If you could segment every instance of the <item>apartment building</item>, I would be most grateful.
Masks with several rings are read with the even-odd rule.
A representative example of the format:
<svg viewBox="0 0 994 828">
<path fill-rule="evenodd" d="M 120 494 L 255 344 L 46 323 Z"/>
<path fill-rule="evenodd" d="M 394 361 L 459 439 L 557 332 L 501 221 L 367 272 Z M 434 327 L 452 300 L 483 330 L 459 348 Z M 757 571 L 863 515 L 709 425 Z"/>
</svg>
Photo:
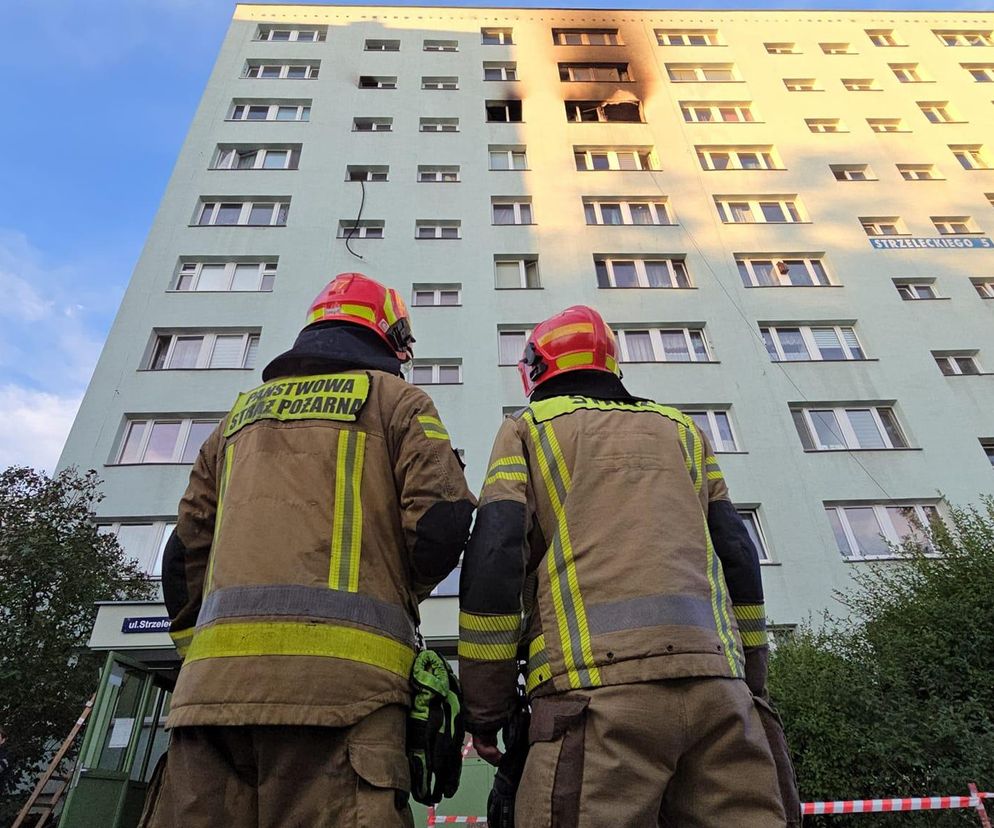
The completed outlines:
<svg viewBox="0 0 994 828">
<path fill-rule="evenodd" d="M 154 575 L 198 446 L 242 391 L 258 383 L 261 367 L 293 340 L 311 298 L 336 273 L 355 269 L 396 286 L 409 300 L 418 345 L 408 378 L 431 393 L 478 489 L 501 417 L 524 403 L 515 365 L 531 325 L 571 303 L 594 304 L 617 330 L 626 382 L 632 391 L 689 411 L 712 439 L 735 501 L 764 557 L 768 612 L 774 624 L 788 627 L 833 606 L 832 592 L 868 561 L 891 558 L 893 544 L 948 504 L 973 502 L 994 484 L 994 14 L 973 12 L 642 11 L 240 4 L 234 17 L 60 463 L 97 468 L 105 481 L 101 520 Z M 169 664 L 172 654 L 163 632 L 127 631 L 128 623 L 164 615 L 160 607 L 102 606 L 93 646 L 137 652 L 142 662 Z M 457 573 L 425 605 L 425 631 L 444 648 L 455 638 Z"/>
</svg>

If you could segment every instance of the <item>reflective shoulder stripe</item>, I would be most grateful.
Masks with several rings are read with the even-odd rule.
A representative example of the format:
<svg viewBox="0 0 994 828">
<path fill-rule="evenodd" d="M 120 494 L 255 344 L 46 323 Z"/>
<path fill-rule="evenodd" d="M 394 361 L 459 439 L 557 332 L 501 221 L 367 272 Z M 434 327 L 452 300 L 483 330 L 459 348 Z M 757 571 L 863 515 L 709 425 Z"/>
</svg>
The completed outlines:
<svg viewBox="0 0 994 828">
<path fill-rule="evenodd" d="M 733 610 L 743 645 L 747 647 L 755 647 L 768 645 L 768 637 L 765 612 L 765 606 L 761 604 L 738 604 L 733 606 Z"/>
<path fill-rule="evenodd" d="M 731 621 L 728 612 L 728 601 L 723 570 L 720 559 L 716 553 L 707 527 L 705 522 L 704 531 L 706 546 L 706 565 L 712 609 L 719 638 L 728 663 L 731 676 L 742 677 L 745 673 L 739 646 L 733 635 Z"/>
<path fill-rule="evenodd" d="M 488 485 L 498 480 L 505 480 L 519 482 L 528 482 L 528 469 L 524 456 L 517 455 L 497 459 L 492 462 L 488 470 L 484 485 Z"/>
<path fill-rule="evenodd" d="M 213 584 L 213 576 L 215 561 L 215 554 L 223 525 L 223 506 L 232 471 L 235 449 L 235 443 L 229 441 L 225 446 L 223 468 L 218 493 L 214 529 L 204 588 L 204 595 L 210 594 Z"/>
<path fill-rule="evenodd" d="M 706 476 L 708 480 L 723 479 L 723 474 L 714 455 L 708 455 L 705 459 L 705 466 Z"/>
<path fill-rule="evenodd" d="M 551 670 L 545 646 L 545 639 L 544 634 L 535 637 L 529 644 L 526 674 L 526 692 L 530 693 L 538 686 L 551 678 Z"/>
<path fill-rule="evenodd" d="M 182 630 L 170 631 L 170 636 L 178 653 L 181 658 L 185 658 L 189 648 L 195 632 L 195 628 L 187 628 Z"/>
<path fill-rule="evenodd" d="M 430 439 L 449 440 L 450 436 L 444 424 L 436 417 L 425 415 L 419 415 L 418 420 L 421 425 L 426 437 Z"/>
<path fill-rule="evenodd" d="M 579 396 L 558 396 L 531 403 L 528 410 L 536 422 L 545 422 L 559 416 L 581 410 L 620 411 L 636 413 L 653 413 L 688 427 L 693 426 L 693 421 L 686 415 L 674 408 L 646 400 L 627 402 L 595 399 Z"/>
<path fill-rule="evenodd" d="M 482 615 L 461 611 L 459 615 L 459 632 L 458 655 L 464 658 L 485 661 L 503 661 L 516 659 L 522 617 L 518 614 L 498 615 Z"/>
<path fill-rule="evenodd" d="M 360 556 L 362 537 L 362 513 L 361 486 L 366 432 L 343 429 L 339 434 L 337 454 L 334 513 L 328 586 L 334 589 L 353 592 L 358 591 Z"/>
<path fill-rule="evenodd" d="M 226 421 L 224 436 L 231 437 L 244 427 L 261 420 L 268 419 L 280 421 L 323 420 L 355 422 L 369 395 L 370 377 L 363 373 L 314 375 L 304 377 L 282 378 L 266 383 L 249 392 L 240 394 Z"/>
<path fill-rule="evenodd" d="M 296 656 L 337 658 L 366 664 L 386 670 L 407 680 L 414 660 L 414 649 L 379 634 L 356 628 L 314 623 L 261 621 L 255 622 L 221 623 L 199 630 L 194 638 L 187 655 L 186 663 L 216 658 L 280 656 Z"/>
<path fill-rule="evenodd" d="M 579 352 L 565 355 L 556 359 L 556 367 L 561 369 L 572 368 L 581 365 L 592 365 L 594 361 L 594 356 L 593 352 Z"/>
</svg>

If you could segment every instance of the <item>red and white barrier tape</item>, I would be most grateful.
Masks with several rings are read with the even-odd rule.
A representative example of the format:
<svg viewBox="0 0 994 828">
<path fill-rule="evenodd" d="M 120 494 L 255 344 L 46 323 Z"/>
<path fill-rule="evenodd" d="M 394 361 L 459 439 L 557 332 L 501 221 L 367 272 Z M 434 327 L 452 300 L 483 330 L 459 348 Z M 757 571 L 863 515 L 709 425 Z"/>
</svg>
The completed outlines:
<svg viewBox="0 0 994 828">
<path fill-rule="evenodd" d="M 973 796 L 941 796 L 841 801 L 807 802 L 802 804 L 802 814 L 807 815 L 868 813 L 933 810 L 977 808 L 982 799 L 994 799 L 994 794 L 981 792 Z"/>
<path fill-rule="evenodd" d="M 487 817 L 463 816 L 453 816 L 437 815 L 433 817 L 429 815 L 428 825 L 453 824 L 459 823 L 464 824 L 486 824 Z"/>
</svg>

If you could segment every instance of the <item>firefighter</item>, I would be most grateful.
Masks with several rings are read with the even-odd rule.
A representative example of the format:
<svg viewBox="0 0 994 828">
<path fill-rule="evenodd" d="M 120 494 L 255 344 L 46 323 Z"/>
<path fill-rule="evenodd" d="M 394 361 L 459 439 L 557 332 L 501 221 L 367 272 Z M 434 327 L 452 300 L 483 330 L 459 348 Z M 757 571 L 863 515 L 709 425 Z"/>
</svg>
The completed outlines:
<svg viewBox="0 0 994 828">
<path fill-rule="evenodd" d="M 295 345 L 264 368 L 262 385 L 242 395 L 200 451 L 178 510 L 177 537 L 184 550 L 186 599 L 172 623 L 171 634 L 184 657 L 167 722 L 173 735 L 162 789 L 148 823 L 156 828 L 411 825 L 409 768 L 404 743 L 406 709 L 419 620 L 418 604 L 455 567 L 466 541 L 475 503 L 445 428 L 428 396 L 399 376 L 414 343 L 406 307 L 397 292 L 357 273 L 339 274 L 317 297 Z"/>
<path fill-rule="evenodd" d="M 534 328 L 519 366 L 529 406 L 504 420 L 495 441 L 461 575 L 459 658 L 468 727 L 478 753 L 493 764 L 501 758 L 496 736 L 515 709 L 519 660 L 528 659 L 523 678 L 531 702 L 530 747 L 514 812 L 516 828 L 642 826 L 777 828 L 786 824 L 774 761 L 757 708 L 765 703 L 765 618 L 758 555 L 733 504 L 707 438 L 679 411 L 629 394 L 620 380 L 614 336 L 595 309 L 575 305 Z"/>
</svg>

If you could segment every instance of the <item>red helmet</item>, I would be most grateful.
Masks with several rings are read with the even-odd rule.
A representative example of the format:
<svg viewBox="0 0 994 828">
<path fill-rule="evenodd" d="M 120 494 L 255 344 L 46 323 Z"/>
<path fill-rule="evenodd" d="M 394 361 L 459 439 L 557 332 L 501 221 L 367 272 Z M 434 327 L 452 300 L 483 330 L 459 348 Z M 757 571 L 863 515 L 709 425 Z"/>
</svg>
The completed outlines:
<svg viewBox="0 0 994 828">
<path fill-rule="evenodd" d="M 318 295 L 311 304 L 307 319 L 307 325 L 325 321 L 341 321 L 363 326 L 373 331 L 393 350 L 401 361 L 406 362 L 414 356 L 410 345 L 415 342 L 406 305 L 397 291 L 359 273 L 339 273 Z"/>
<path fill-rule="evenodd" d="M 523 356 L 518 365 L 526 395 L 530 396 L 537 386 L 554 377 L 572 370 L 596 370 L 609 372 L 619 376 L 616 341 L 613 332 L 596 310 L 587 306 L 578 305 L 570 307 L 536 326 L 527 341 Z"/>
</svg>

